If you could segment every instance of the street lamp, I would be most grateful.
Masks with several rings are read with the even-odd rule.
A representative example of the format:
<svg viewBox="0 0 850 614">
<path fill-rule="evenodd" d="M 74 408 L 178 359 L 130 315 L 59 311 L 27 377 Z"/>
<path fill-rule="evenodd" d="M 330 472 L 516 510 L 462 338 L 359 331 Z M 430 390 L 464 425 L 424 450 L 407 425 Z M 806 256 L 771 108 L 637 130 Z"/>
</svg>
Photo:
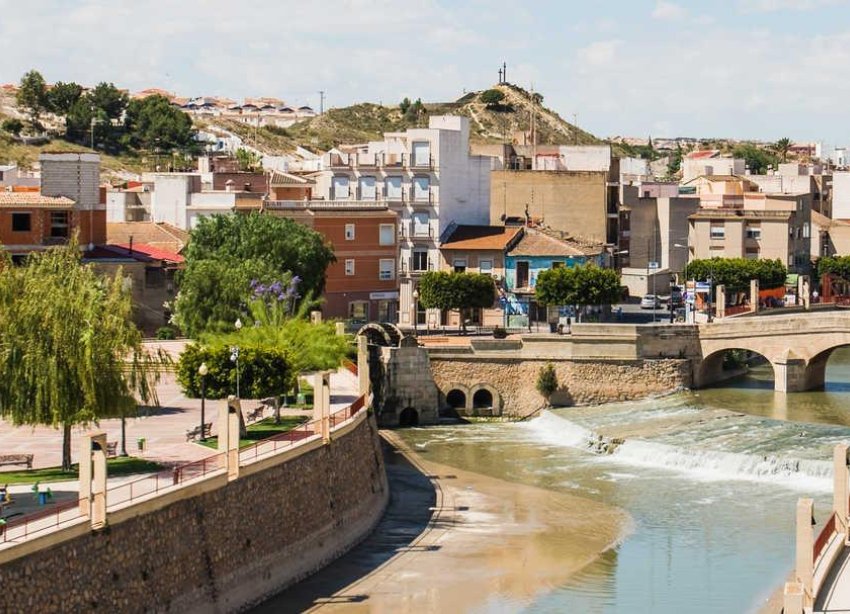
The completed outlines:
<svg viewBox="0 0 850 614">
<path fill-rule="evenodd" d="M 673 290 L 675 287 L 675 281 L 671 276 L 670 283 L 670 297 L 669 301 L 670 307 L 670 324 L 674 324 L 674 311 Z"/>
<path fill-rule="evenodd" d="M 236 396 L 238 400 L 240 397 L 240 384 L 239 361 L 239 357 L 240 349 L 238 345 L 230 347 L 231 354 L 230 359 L 235 363 L 236 371 Z M 235 326 L 237 332 L 241 331 L 242 325 L 241 319 L 236 319 Z"/>
<path fill-rule="evenodd" d="M 418 303 L 420 294 L 419 293 L 418 288 L 414 288 L 412 295 L 414 302 L 414 312 L 413 316 L 414 324 L 414 330 L 415 336 L 418 336 Z"/>
<path fill-rule="evenodd" d="M 198 372 L 201 378 L 201 411 L 200 434 L 201 441 L 205 441 L 205 427 L 204 429 L 205 421 L 205 378 L 208 373 L 208 367 L 204 361 L 198 368 Z"/>
</svg>

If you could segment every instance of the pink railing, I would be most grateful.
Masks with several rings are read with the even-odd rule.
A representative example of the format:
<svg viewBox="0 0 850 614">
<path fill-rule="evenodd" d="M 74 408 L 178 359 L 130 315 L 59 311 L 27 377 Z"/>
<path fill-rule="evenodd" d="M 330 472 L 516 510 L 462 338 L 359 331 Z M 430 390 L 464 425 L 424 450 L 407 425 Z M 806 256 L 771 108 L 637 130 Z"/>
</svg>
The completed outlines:
<svg viewBox="0 0 850 614">
<path fill-rule="evenodd" d="M 725 312 L 725 316 L 732 316 L 744 313 L 748 313 L 752 310 L 749 305 L 737 305 L 735 306 L 726 307 Z"/>
<path fill-rule="evenodd" d="M 834 534 L 835 532 L 836 514 L 832 513 L 814 543 L 813 552 L 813 562 L 816 562 L 821 555 Z"/>
<path fill-rule="evenodd" d="M 343 362 L 343 366 L 350 372 L 356 376 L 358 373 L 358 369 L 357 364 L 350 360 L 346 359 Z"/>
<path fill-rule="evenodd" d="M 43 531 L 53 530 L 63 523 L 79 519 L 84 516 L 80 511 L 79 499 L 50 505 L 48 509 L 17 517 L 10 518 L 2 532 L 2 542 L 20 540 Z M 18 496 L 25 497 L 29 495 L 23 494 Z"/>
<path fill-rule="evenodd" d="M 351 418 L 365 406 L 365 396 L 361 396 L 347 407 L 330 415 L 330 428 L 333 429 L 343 422 Z"/>
<path fill-rule="evenodd" d="M 138 498 L 158 493 L 164 490 L 178 486 L 189 480 L 204 476 L 212 472 L 225 468 L 225 453 L 218 453 L 200 460 L 180 465 L 154 474 L 150 474 L 136 480 L 113 486 L 108 489 L 107 499 L 109 507 L 125 503 Z"/>
<path fill-rule="evenodd" d="M 240 449 L 239 454 L 239 461 L 241 465 L 244 461 L 256 459 L 260 456 L 275 452 L 278 450 L 294 446 L 298 442 L 320 432 L 320 421 L 316 420 L 304 423 L 289 431 L 263 439 L 256 443 Z"/>
</svg>

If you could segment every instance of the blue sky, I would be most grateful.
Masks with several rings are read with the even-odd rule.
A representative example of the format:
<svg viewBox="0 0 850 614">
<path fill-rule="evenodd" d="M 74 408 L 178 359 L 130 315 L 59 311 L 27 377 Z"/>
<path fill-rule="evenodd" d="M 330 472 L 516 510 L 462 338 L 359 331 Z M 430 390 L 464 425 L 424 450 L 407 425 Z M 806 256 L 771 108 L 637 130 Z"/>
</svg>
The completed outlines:
<svg viewBox="0 0 850 614">
<path fill-rule="evenodd" d="M 782 137 L 850 144 L 847 112 L 850 95 L 850 0 L 623 0 L 524 2 L 516 0 L 299 0 L 255 1 L 195 0 L 0 0 L 0 82 L 16 82 L 28 68 L 40 69 L 48 81 L 73 80 L 90 85 L 102 79 L 133 90 L 159 86 L 185 95 L 219 94 L 234 97 L 268 95 L 318 107 L 318 90 L 326 90 L 326 106 L 340 106 L 359 101 L 393 103 L 404 97 L 451 101 L 470 89 L 482 89 L 495 82 L 501 61 L 508 62 L 508 80 L 544 93 L 545 103 L 569 120 L 576 113 L 580 126 L 600 136 L 711 136 L 773 140 Z"/>
</svg>

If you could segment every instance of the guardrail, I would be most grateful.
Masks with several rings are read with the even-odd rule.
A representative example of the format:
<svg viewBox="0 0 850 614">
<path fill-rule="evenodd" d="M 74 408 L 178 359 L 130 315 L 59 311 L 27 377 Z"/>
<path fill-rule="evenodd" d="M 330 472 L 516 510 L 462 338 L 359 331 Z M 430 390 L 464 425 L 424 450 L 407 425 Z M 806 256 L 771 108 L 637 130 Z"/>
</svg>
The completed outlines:
<svg viewBox="0 0 850 614">
<path fill-rule="evenodd" d="M 349 406 L 330 415 L 330 428 L 333 429 L 343 422 L 355 416 L 365 405 L 365 395 L 362 395 Z"/>
<path fill-rule="evenodd" d="M 300 441 L 320 433 L 321 428 L 319 420 L 313 420 L 302 424 L 295 428 L 280 434 L 272 436 L 240 449 L 239 452 L 239 461 L 240 465 L 244 462 L 257 459 L 258 457 L 277 452 L 278 450 L 291 447 L 295 445 Z"/>
<path fill-rule="evenodd" d="M 833 511 L 820 533 L 814 542 L 813 551 L 813 563 L 816 563 L 831 540 L 836 531 L 836 515 Z"/>
<path fill-rule="evenodd" d="M 48 509 L 30 514 L 12 518 L 8 520 L 2 533 L 2 542 L 20 540 L 41 532 L 56 529 L 59 525 L 86 517 L 80 510 L 80 500 L 73 500 L 53 505 Z"/>
</svg>

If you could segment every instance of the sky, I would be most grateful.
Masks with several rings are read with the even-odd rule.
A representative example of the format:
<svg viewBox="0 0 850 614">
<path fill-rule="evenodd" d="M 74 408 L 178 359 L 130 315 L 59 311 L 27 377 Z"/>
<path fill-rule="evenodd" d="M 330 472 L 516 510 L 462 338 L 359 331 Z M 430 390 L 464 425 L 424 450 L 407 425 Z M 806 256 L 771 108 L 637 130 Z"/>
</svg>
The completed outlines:
<svg viewBox="0 0 850 614">
<path fill-rule="evenodd" d="M 156 86 L 185 96 L 224 95 L 240 100 L 247 96 L 275 96 L 291 104 L 319 106 L 319 90 L 325 91 L 325 108 L 367 101 L 393 105 L 405 97 L 445 102 L 498 82 L 498 68 L 506 61 L 508 81 L 544 94 L 546 105 L 597 136 L 678 136 L 808 140 L 850 145 L 850 123 L 846 122 L 850 89 L 850 0 L 575 0 L 524 2 L 520 0 L 228 0 L 0 0 L 0 83 L 17 82 L 27 69 L 39 69 L 48 81 L 74 81 L 91 86 L 103 80 L 133 91 Z"/>
</svg>

